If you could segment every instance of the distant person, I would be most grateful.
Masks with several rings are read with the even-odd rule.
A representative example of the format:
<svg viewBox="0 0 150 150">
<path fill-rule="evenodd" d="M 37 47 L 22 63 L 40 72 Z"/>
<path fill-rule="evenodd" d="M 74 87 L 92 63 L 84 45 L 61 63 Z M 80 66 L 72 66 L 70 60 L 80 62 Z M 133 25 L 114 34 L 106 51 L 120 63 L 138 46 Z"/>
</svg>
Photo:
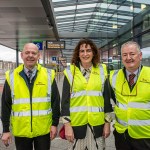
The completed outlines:
<svg viewBox="0 0 150 150">
<path fill-rule="evenodd" d="M 64 78 L 62 98 L 62 108 L 61 112 L 62 118 L 65 128 L 65 134 L 66 138 L 70 143 L 68 149 L 71 150 L 103 150 L 104 146 L 105 146 L 104 139 L 108 137 L 110 133 L 110 127 L 111 117 L 110 112 L 112 111 L 112 107 L 110 103 L 110 98 L 108 86 L 107 74 L 107 70 L 105 65 L 99 64 L 100 60 L 98 50 L 96 46 L 92 40 L 86 39 L 81 39 L 78 43 L 74 50 L 71 65 L 66 68 L 64 72 L 65 76 Z"/>
<path fill-rule="evenodd" d="M 123 65 L 124 63 L 124 68 L 119 70 L 113 71 L 110 74 L 110 82 L 113 90 L 112 93 L 112 97 L 114 100 L 116 104 L 115 108 L 115 112 L 116 120 L 114 133 L 115 139 L 116 150 L 150 150 L 150 68 L 145 66 L 141 65 L 142 55 L 142 53 L 138 44 L 138 43 L 131 41 L 124 43 L 121 48 L 121 54 Z"/>
<path fill-rule="evenodd" d="M 114 68 L 113 64 L 110 64 L 108 65 L 109 71 L 114 70 Z"/>
<path fill-rule="evenodd" d="M 10 124 L 11 122 L 12 134 L 14 135 L 15 139 L 16 150 L 33 150 L 33 144 L 35 150 L 50 150 L 50 139 L 53 140 L 57 133 L 57 126 L 59 122 L 60 112 L 60 99 L 58 90 L 55 79 L 55 74 L 54 70 L 47 69 L 38 64 L 37 62 L 40 56 L 38 48 L 35 44 L 31 43 L 25 44 L 22 52 L 21 53 L 21 57 L 25 63 L 15 69 L 11 71 L 6 71 L 6 79 L 2 95 L 2 115 L 3 130 L 2 141 L 7 147 L 12 141 L 12 136 L 10 132 Z"/>
</svg>

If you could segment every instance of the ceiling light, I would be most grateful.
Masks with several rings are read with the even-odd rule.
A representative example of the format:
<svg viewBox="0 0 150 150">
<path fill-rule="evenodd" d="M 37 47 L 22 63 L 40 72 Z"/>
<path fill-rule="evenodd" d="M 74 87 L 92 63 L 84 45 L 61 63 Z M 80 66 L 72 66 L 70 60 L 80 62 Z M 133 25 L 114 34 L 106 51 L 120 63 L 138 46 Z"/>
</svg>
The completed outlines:
<svg viewBox="0 0 150 150">
<path fill-rule="evenodd" d="M 115 29 L 117 29 L 118 26 L 117 25 L 113 24 L 112 28 Z"/>
<path fill-rule="evenodd" d="M 130 10 L 133 10 L 134 9 L 133 6 L 130 6 Z"/>
<path fill-rule="evenodd" d="M 145 4 L 141 4 L 141 8 L 142 10 L 146 8 L 146 5 Z"/>
</svg>

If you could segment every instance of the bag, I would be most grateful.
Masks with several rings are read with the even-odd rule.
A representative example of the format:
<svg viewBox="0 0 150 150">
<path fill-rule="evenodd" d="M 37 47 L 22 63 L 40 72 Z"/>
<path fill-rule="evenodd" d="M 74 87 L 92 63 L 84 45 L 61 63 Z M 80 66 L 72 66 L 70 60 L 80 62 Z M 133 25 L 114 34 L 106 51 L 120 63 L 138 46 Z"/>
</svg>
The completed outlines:
<svg viewBox="0 0 150 150">
<path fill-rule="evenodd" d="M 65 126 L 63 125 L 60 130 L 59 133 L 59 135 L 61 138 L 66 140 L 65 133 Z"/>
</svg>

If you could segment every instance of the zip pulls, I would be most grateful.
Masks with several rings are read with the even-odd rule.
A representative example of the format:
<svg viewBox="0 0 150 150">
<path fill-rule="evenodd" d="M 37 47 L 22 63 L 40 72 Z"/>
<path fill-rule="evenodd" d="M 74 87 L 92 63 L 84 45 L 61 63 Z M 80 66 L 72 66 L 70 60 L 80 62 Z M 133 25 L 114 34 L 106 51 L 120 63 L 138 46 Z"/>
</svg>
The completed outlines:
<svg viewBox="0 0 150 150">
<path fill-rule="evenodd" d="M 31 114 L 30 118 L 32 118 L 30 120 L 31 132 L 33 131 L 32 128 L 33 114 L 32 110 L 33 112 L 32 105 L 32 92 L 35 80 L 36 80 L 37 74 L 37 70 L 36 73 L 32 72 L 31 75 L 31 77 L 30 77 L 23 71 L 22 71 L 19 73 L 20 75 L 24 80 L 28 88 L 29 92 L 30 107 L 30 116 Z"/>
<path fill-rule="evenodd" d="M 33 83 L 32 78 L 30 78 L 28 83 L 28 87 L 30 95 L 30 104 L 31 118 L 31 133 L 32 131 L 32 123 L 33 115 L 32 112 L 33 114 L 32 109 L 32 95 L 33 85 L 34 81 Z"/>
<path fill-rule="evenodd" d="M 30 95 L 30 104 L 31 116 L 31 133 L 32 131 L 32 116 L 33 118 L 32 114 L 33 116 L 32 111 L 32 90 L 33 86 L 34 85 L 30 84 L 30 89 L 29 87 Z"/>
</svg>

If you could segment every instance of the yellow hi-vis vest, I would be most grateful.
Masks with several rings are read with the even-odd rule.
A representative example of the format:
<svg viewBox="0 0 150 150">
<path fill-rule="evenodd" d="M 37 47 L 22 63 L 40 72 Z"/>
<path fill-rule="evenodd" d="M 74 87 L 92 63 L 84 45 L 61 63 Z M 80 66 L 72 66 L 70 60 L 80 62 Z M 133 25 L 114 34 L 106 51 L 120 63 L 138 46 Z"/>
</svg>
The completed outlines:
<svg viewBox="0 0 150 150">
<path fill-rule="evenodd" d="M 47 69 L 43 67 L 40 65 L 37 66 L 37 77 L 34 82 L 32 93 L 32 97 L 30 97 L 30 93 L 25 81 L 20 75 L 19 73 L 23 70 L 23 65 L 18 66 L 13 72 L 10 71 L 6 72 L 6 79 L 11 89 L 12 103 L 11 122 L 12 128 L 12 132 L 14 136 L 22 137 L 26 137 L 30 138 L 42 135 L 44 135 L 50 132 L 50 128 L 52 123 L 52 118 L 51 99 L 51 85 L 54 79 L 55 75 L 55 74 L 54 70 Z M 31 102 L 31 98 L 32 100 L 32 105 Z"/>
<path fill-rule="evenodd" d="M 80 126 L 84 125 L 88 123 L 93 126 L 101 125 L 104 124 L 104 102 L 103 95 L 104 83 L 106 79 L 107 75 L 106 65 L 101 65 L 96 67 L 92 67 L 92 68 L 88 82 L 87 81 L 83 76 L 81 72 L 77 66 L 72 65 L 70 66 L 64 70 L 64 73 L 68 80 L 70 84 L 71 87 L 72 85 L 72 80 L 73 82 L 73 86 L 71 95 L 70 100 L 70 113 L 71 125 L 74 126 Z M 74 68 L 75 70 L 74 80 L 73 81 Z"/>
<path fill-rule="evenodd" d="M 133 138 L 139 139 L 140 138 L 150 138 L 150 68 L 148 67 L 143 67 L 140 73 L 137 81 L 132 91 L 131 92 L 129 87 L 128 82 L 125 77 L 122 68 L 121 70 L 111 71 L 110 76 L 110 83 L 115 93 L 116 97 L 116 104 L 115 108 L 116 120 L 115 127 L 118 133 L 124 133 L 127 128 L 128 130 L 129 135 Z"/>
</svg>

